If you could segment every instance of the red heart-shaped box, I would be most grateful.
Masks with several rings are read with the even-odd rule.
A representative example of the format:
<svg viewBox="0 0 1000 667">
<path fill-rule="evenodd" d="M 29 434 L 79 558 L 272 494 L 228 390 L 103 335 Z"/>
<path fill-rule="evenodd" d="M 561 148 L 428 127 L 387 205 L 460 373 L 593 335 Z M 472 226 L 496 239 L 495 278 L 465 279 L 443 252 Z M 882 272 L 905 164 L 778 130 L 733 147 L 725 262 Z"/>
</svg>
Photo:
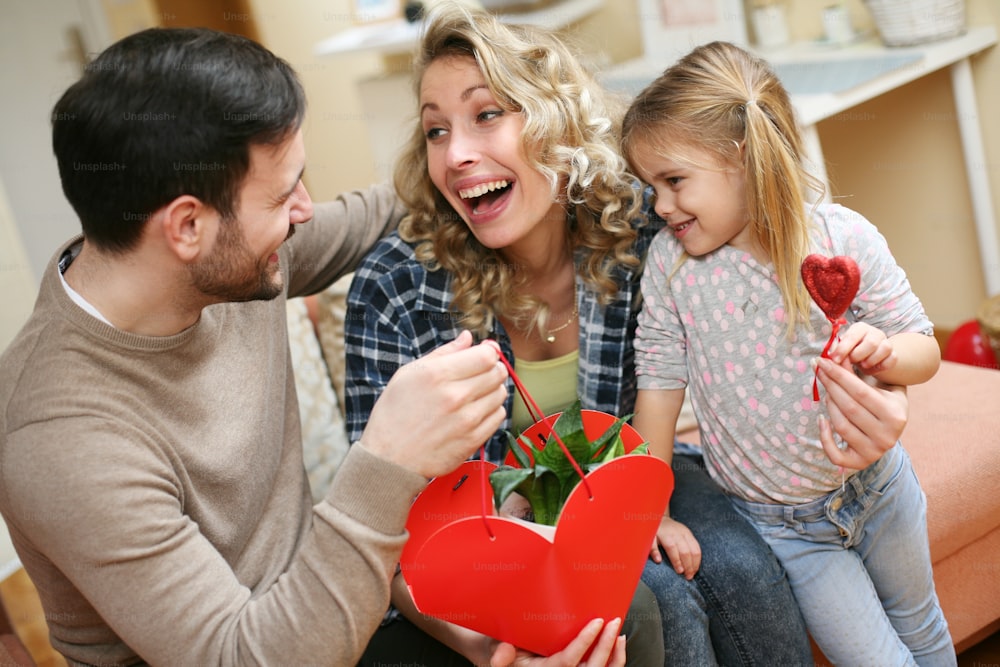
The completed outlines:
<svg viewBox="0 0 1000 667">
<path fill-rule="evenodd" d="M 625 617 L 674 484 L 672 470 L 663 460 L 643 453 L 619 457 L 586 474 L 587 485 L 578 484 L 565 504 L 554 528 L 496 515 L 488 475 L 497 466 L 481 461 L 467 461 L 449 475 L 435 478 L 413 502 L 407 524 L 410 535 L 399 562 L 417 610 L 544 656 L 560 651 L 594 618 L 610 619 Z M 584 413 L 584 430 L 592 440 L 601 434 L 601 419 Z M 636 446 L 634 429 L 626 425 L 631 434 L 622 436 Z"/>
</svg>

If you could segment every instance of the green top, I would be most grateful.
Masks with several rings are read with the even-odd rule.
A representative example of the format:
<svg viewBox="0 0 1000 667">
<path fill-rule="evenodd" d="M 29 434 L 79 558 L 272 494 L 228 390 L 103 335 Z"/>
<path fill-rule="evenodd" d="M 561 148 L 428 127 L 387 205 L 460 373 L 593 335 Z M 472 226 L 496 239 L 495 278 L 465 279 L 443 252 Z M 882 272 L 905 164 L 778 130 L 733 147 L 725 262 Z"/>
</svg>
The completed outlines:
<svg viewBox="0 0 1000 667">
<path fill-rule="evenodd" d="M 562 411 L 577 399 L 578 349 L 568 354 L 548 360 L 540 361 L 515 360 L 515 372 L 531 397 L 545 416 Z M 514 399 L 511 426 L 515 433 L 519 434 L 535 422 L 518 392 Z"/>
</svg>

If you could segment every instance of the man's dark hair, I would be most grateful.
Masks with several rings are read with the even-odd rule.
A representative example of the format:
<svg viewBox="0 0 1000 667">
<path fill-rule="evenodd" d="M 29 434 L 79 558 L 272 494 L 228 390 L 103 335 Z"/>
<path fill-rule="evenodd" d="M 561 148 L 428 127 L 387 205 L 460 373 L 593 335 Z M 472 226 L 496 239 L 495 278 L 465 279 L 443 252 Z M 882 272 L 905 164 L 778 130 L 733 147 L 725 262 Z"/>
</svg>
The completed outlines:
<svg viewBox="0 0 1000 667">
<path fill-rule="evenodd" d="M 234 215 L 241 185 L 249 169 L 250 145 L 278 145 L 300 127 L 305 111 L 305 95 L 292 67 L 265 48 L 242 36 L 196 28 L 155 28 L 132 34 L 109 47 L 87 66 L 81 79 L 69 88 L 53 108 L 53 142 L 64 193 L 78 215 L 86 238 L 102 249 L 121 253 L 134 247 L 149 215 L 179 196 L 189 193 L 227 217 Z"/>
</svg>

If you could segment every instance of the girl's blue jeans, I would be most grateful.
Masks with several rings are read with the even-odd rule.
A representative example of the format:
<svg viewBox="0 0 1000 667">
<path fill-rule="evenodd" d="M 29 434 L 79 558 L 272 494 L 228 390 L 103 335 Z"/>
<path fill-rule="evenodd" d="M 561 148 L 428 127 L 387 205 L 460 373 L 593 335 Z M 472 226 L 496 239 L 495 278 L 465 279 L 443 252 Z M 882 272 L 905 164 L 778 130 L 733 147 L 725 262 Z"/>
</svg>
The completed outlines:
<svg viewBox="0 0 1000 667">
<path fill-rule="evenodd" d="M 926 499 L 904 449 L 898 443 L 877 462 L 847 478 L 844 486 L 817 500 L 794 506 L 753 503 L 733 498 L 733 503 L 757 528 L 784 566 L 809 630 L 821 650 L 835 665 L 887 665 L 955 666 L 956 658 L 951 637 L 934 589 L 926 523 Z"/>
<path fill-rule="evenodd" d="M 673 461 L 675 488 L 670 503 L 671 516 L 687 526 L 694 534 L 703 551 L 700 571 L 690 581 L 675 572 L 664 554 L 661 564 L 648 559 L 641 579 L 656 595 L 662 616 L 666 665 L 708 667 L 713 666 L 812 667 L 813 659 L 806 629 L 783 569 L 770 549 L 750 523 L 736 511 L 728 498 L 705 472 L 700 454 L 691 451 L 689 456 L 675 453 Z"/>
</svg>

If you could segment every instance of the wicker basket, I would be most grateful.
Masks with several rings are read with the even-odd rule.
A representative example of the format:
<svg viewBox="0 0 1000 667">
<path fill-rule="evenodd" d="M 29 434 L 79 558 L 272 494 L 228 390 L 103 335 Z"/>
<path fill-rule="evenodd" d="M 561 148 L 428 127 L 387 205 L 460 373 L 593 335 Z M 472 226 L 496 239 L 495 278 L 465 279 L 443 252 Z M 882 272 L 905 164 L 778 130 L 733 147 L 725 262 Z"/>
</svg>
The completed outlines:
<svg viewBox="0 0 1000 667">
<path fill-rule="evenodd" d="M 982 331 L 988 338 L 991 346 L 998 360 L 1000 360 L 1000 294 L 985 300 L 977 310 L 976 317 Z"/>
<path fill-rule="evenodd" d="M 905 46 L 919 44 L 957 36 L 965 31 L 965 0 L 865 0 L 884 43 L 888 46 Z"/>
</svg>

